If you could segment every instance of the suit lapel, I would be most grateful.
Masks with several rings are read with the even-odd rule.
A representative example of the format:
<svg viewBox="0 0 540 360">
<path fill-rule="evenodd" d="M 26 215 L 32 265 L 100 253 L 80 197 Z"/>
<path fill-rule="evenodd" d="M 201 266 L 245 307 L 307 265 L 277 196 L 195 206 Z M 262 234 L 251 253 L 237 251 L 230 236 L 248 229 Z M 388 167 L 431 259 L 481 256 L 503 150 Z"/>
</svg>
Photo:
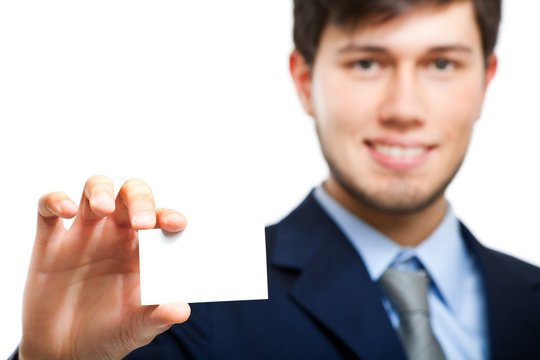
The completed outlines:
<svg viewBox="0 0 540 360">
<path fill-rule="evenodd" d="M 297 270 L 299 275 L 290 292 L 291 299 L 318 323 L 323 326 L 360 359 L 405 359 L 404 354 L 396 334 L 380 301 L 380 290 L 371 280 L 363 262 L 348 240 L 310 194 L 300 206 L 275 227 L 276 238 L 269 261 L 272 265 Z M 540 358 L 540 273 L 538 268 L 484 247 L 474 237 L 462 223 L 462 235 L 471 253 L 476 257 L 484 283 L 487 312 L 491 359 L 520 358 Z"/>
<path fill-rule="evenodd" d="M 466 227 L 462 224 L 462 234 L 470 250 L 478 260 L 479 267 L 483 277 L 487 307 L 487 312 L 491 359 L 499 359 L 520 358 L 524 359 L 535 358 L 540 358 L 540 307 L 540 273 L 538 268 L 524 263 L 516 259 L 489 249 L 480 244 Z"/>
<path fill-rule="evenodd" d="M 395 331 L 392 327 L 380 299 L 380 290 L 371 280 L 361 259 L 350 243 L 339 229 L 320 207 L 311 194 L 293 213 L 278 225 L 277 243 L 271 261 L 273 265 L 298 268 L 300 274 L 290 293 L 291 297 L 303 311 L 307 312 L 317 322 L 321 324 L 361 359 L 404 359 L 404 354 Z"/>
</svg>

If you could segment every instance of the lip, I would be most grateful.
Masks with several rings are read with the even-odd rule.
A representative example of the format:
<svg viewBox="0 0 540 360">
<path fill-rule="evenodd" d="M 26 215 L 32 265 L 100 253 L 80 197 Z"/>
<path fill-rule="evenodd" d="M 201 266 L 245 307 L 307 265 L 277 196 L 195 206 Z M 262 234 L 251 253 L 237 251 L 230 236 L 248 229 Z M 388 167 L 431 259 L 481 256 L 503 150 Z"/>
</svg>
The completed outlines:
<svg viewBox="0 0 540 360">
<path fill-rule="evenodd" d="M 390 170 L 399 171 L 409 171 L 420 167 L 428 161 L 433 150 L 436 146 L 413 140 L 398 138 L 383 138 L 381 139 L 376 139 L 366 140 L 365 143 L 373 160 L 381 166 Z M 407 149 L 418 148 L 422 148 L 423 150 L 420 154 L 416 154 L 402 157 L 392 155 L 380 152 L 374 148 L 379 145 L 382 146 L 393 146 Z"/>
</svg>

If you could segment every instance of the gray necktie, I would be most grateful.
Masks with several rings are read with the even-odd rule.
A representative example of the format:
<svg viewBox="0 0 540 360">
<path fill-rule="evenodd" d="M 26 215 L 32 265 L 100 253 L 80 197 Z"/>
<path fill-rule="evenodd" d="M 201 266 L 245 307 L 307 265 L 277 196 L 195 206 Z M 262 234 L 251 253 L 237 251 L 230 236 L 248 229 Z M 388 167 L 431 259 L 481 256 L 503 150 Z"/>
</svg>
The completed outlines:
<svg viewBox="0 0 540 360">
<path fill-rule="evenodd" d="M 418 271 L 403 271 L 391 268 L 388 268 L 379 281 L 382 288 L 398 312 L 400 320 L 400 325 L 398 331 L 399 336 L 409 360 L 435 360 L 446 359 L 444 353 L 431 328 L 429 310 L 427 298 L 427 292 L 430 280 L 426 272 L 422 270 Z"/>
</svg>

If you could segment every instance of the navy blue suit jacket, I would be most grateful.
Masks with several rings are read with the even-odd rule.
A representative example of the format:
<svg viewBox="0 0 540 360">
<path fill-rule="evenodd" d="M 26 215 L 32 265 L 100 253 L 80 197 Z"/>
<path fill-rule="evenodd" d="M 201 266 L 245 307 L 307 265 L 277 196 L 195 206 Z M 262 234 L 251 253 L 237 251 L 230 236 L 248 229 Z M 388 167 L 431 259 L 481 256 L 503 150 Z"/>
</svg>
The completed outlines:
<svg viewBox="0 0 540 360">
<path fill-rule="evenodd" d="M 192 316 L 186 323 L 173 326 L 170 330 L 159 336 L 150 344 L 131 353 L 126 359 L 396 359 L 404 359 L 404 354 L 396 334 L 382 305 L 378 286 L 372 282 L 359 255 L 335 224 L 326 214 L 311 194 L 303 203 L 281 222 L 266 229 L 268 265 L 269 300 L 256 301 L 192 304 Z M 462 225 L 463 236 L 470 251 L 477 259 L 484 280 L 487 303 L 490 348 L 492 359 L 540 359 L 540 269 L 511 257 L 486 248 L 480 244 L 466 228 Z"/>
</svg>

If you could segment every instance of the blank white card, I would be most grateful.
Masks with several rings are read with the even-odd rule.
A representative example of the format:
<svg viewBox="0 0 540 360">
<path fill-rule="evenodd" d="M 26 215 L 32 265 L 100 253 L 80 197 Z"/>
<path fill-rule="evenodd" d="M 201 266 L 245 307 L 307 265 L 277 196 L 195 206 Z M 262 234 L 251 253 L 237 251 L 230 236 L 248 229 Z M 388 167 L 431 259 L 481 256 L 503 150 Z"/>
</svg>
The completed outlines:
<svg viewBox="0 0 540 360">
<path fill-rule="evenodd" d="M 149 230 L 139 231 L 139 244 L 141 299 L 142 305 L 148 305 L 175 302 L 203 302 L 268 299 L 266 264 L 266 255 L 264 226 L 253 221 L 222 221 L 200 217 L 189 217 L 188 225 L 183 232 L 175 234 L 168 233 L 161 230 Z"/>
</svg>

